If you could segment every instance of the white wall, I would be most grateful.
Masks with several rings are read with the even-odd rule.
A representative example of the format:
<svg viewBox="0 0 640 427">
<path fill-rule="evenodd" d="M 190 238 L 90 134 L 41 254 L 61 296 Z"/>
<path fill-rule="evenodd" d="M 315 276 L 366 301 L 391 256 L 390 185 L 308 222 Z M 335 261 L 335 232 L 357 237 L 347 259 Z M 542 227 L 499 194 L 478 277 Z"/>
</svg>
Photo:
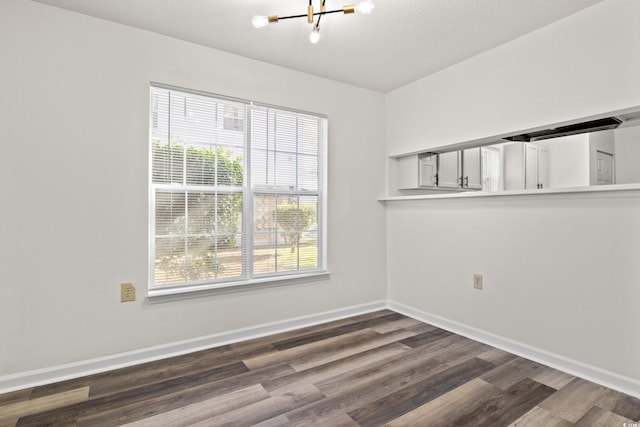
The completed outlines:
<svg viewBox="0 0 640 427">
<path fill-rule="evenodd" d="M 589 185 L 590 171 L 590 155 L 589 134 L 575 135 L 557 138 L 539 142 L 538 145 L 546 146 L 549 150 L 549 179 L 551 188 L 560 188 L 581 187 Z"/>
<path fill-rule="evenodd" d="M 615 171 L 617 184 L 634 183 L 640 183 L 640 126 L 617 128 L 614 133 L 615 137 Z"/>
<path fill-rule="evenodd" d="M 391 92 L 387 96 L 387 146 L 389 155 L 399 155 L 444 145 L 469 141 L 496 135 L 511 134 L 523 130 L 638 106 L 640 55 L 636 54 L 639 42 L 636 21 L 640 4 L 635 0 L 605 0 L 604 2 L 459 64 Z"/>
<path fill-rule="evenodd" d="M 640 195 L 636 192 L 624 199 L 617 194 L 594 196 L 530 196 L 387 203 L 389 300 L 434 314 L 640 381 L 638 302 L 640 298 L 640 222 Z M 493 50 L 390 93 L 387 97 L 387 150 L 389 155 L 415 151 L 434 146 L 472 140 L 640 105 L 640 2 L 633 0 L 609 0 Z M 478 291 L 472 288 L 472 273 L 484 273 L 485 291 Z"/>
<path fill-rule="evenodd" d="M 397 202 L 388 204 L 388 254 L 389 300 L 550 352 L 637 379 L 640 375 L 638 362 L 640 327 L 637 321 L 640 267 L 637 261 L 640 250 L 640 198 L 547 196 L 521 196 L 512 198 L 446 199 L 416 202 Z M 473 290 L 472 277 L 475 273 L 484 275 L 484 291 Z"/>
<path fill-rule="evenodd" d="M 232 330 L 385 299 L 385 209 L 376 199 L 384 190 L 384 99 L 383 95 L 150 33 L 23 0 L 0 1 L 0 80 L 3 86 L 0 102 L 0 182 L 3 201 L 0 220 L 0 375 L 40 368 Z M 327 114 L 329 118 L 329 267 L 333 275 L 328 280 L 152 305 L 143 302 L 147 283 L 148 169 L 148 82 L 153 81 Z M 119 283 L 131 280 L 138 288 L 138 302 L 120 304 Z"/>
</svg>

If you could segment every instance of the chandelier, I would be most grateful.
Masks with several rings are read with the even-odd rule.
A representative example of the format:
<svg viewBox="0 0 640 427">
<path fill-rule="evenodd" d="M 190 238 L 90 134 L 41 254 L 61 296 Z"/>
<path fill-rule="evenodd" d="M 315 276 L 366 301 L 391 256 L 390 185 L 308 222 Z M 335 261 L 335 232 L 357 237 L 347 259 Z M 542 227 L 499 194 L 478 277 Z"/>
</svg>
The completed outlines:
<svg viewBox="0 0 640 427">
<path fill-rule="evenodd" d="M 313 24 L 312 31 L 309 36 L 311 43 L 318 43 L 320 36 L 320 22 L 323 15 L 341 12 L 345 14 L 360 13 L 365 14 L 369 14 L 374 10 L 375 6 L 372 0 L 366 0 L 354 5 L 349 5 L 345 6 L 340 9 L 330 10 L 326 10 L 325 4 L 326 0 L 320 0 L 320 5 L 319 12 L 315 12 L 313 7 L 312 0 L 309 0 L 306 14 L 302 14 L 286 16 L 280 16 L 276 15 L 266 16 L 255 15 L 252 20 L 252 23 L 255 28 L 260 28 L 272 23 L 276 23 L 282 20 L 296 18 L 302 18 L 306 17 L 309 24 Z"/>
</svg>

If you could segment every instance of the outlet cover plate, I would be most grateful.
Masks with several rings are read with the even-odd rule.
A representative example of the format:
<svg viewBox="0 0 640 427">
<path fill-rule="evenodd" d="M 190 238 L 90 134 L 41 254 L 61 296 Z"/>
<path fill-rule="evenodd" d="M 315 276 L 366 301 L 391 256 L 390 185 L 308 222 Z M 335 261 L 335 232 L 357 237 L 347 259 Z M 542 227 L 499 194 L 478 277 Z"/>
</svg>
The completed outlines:
<svg viewBox="0 0 640 427">
<path fill-rule="evenodd" d="M 473 277 L 473 285 L 475 289 L 483 290 L 483 276 L 480 274 L 474 274 Z"/>
<path fill-rule="evenodd" d="M 121 286 L 121 302 L 126 302 L 135 301 L 135 288 L 133 284 L 131 283 L 122 283 Z"/>
</svg>

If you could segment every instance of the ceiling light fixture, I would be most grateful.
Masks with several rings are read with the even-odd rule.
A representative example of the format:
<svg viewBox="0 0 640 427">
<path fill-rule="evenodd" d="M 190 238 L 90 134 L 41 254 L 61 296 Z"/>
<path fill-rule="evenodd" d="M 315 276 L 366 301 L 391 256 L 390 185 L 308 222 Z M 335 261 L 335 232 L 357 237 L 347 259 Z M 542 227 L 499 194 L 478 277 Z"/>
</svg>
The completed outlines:
<svg viewBox="0 0 640 427">
<path fill-rule="evenodd" d="M 276 23 L 281 20 L 306 17 L 308 23 L 313 24 L 312 31 L 309 38 L 311 43 L 316 44 L 320 38 L 320 21 L 323 15 L 341 12 L 345 14 L 358 13 L 369 14 L 374 10 L 375 6 L 372 0 L 366 0 L 354 5 L 349 5 L 345 6 L 340 9 L 330 10 L 326 10 L 325 4 L 326 0 L 320 0 L 320 12 L 314 12 L 314 8 L 311 0 L 309 0 L 306 14 L 302 14 L 286 16 L 270 15 L 272 16 L 263 16 L 257 15 L 252 18 L 252 23 L 255 28 L 260 28 L 272 23 Z"/>
</svg>

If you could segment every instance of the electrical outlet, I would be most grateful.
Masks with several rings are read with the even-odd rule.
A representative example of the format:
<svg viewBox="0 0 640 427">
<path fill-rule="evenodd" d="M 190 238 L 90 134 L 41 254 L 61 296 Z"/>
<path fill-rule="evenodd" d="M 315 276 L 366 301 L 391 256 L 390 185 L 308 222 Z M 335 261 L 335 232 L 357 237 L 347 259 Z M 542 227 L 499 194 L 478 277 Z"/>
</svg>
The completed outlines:
<svg viewBox="0 0 640 427">
<path fill-rule="evenodd" d="M 121 302 L 124 302 L 135 301 L 135 288 L 133 284 L 131 283 L 122 283 L 121 286 Z"/>
<path fill-rule="evenodd" d="M 483 276 L 480 274 L 474 274 L 473 277 L 473 287 L 476 289 L 482 290 L 483 288 Z"/>
</svg>

